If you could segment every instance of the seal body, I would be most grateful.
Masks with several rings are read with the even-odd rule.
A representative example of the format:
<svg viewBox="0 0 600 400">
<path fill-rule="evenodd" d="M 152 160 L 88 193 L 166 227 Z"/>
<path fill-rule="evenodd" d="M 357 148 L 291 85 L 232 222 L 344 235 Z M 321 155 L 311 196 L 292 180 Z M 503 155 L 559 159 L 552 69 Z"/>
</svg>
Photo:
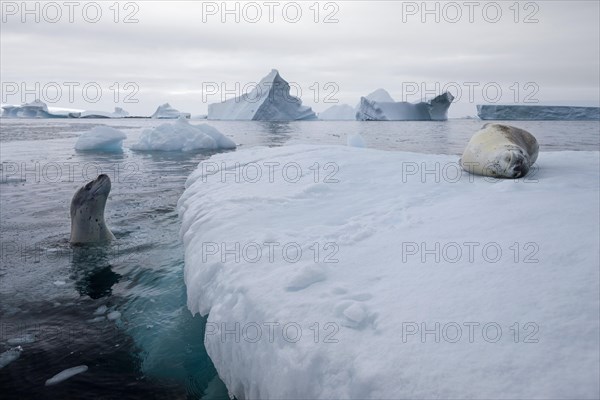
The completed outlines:
<svg viewBox="0 0 600 400">
<path fill-rule="evenodd" d="M 462 168 L 466 171 L 474 174 L 499 178 L 508 178 L 515 179 L 525 176 L 537 159 L 539 150 L 539 145 L 535 137 L 527 131 L 512 126 L 499 124 L 485 124 L 481 130 L 475 133 L 469 142 L 459 162 Z"/>
<path fill-rule="evenodd" d="M 107 199 L 111 189 L 111 182 L 109 177 L 102 173 L 98 178 L 88 183 L 77 191 L 73 197 L 70 207 L 71 225 L 71 229 L 70 242 L 74 244 L 105 242 L 115 239 L 115 237 L 106 225 L 104 217 L 104 212 Z"/>
</svg>

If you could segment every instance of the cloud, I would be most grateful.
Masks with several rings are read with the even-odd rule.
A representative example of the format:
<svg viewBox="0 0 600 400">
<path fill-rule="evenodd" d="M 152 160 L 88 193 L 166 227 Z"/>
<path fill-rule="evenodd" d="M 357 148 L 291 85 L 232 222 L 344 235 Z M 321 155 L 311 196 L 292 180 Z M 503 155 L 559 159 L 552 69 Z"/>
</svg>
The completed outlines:
<svg viewBox="0 0 600 400">
<path fill-rule="evenodd" d="M 160 103 L 170 101 L 177 108 L 195 113 L 206 112 L 207 104 L 202 102 L 202 87 L 209 81 L 233 89 L 236 83 L 256 82 L 273 68 L 278 68 L 285 79 L 297 83 L 302 89 L 304 102 L 318 109 L 326 108 L 314 98 L 322 100 L 325 85 L 331 81 L 337 85 L 336 99 L 355 105 L 359 97 L 382 86 L 398 98 L 402 97 L 403 83 L 412 82 L 432 86 L 436 83 L 496 82 L 506 88 L 513 84 L 537 83 L 539 101 L 567 100 L 597 102 L 600 36 L 598 20 L 599 6 L 597 2 L 530 2 L 534 7 L 520 3 L 518 16 L 512 2 L 499 2 L 502 14 L 496 23 L 490 22 L 491 10 L 483 14 L 487 1 L 473 11 L 471 22 L 464 2 L 369 2 L 363 1 L 319 2 L 317 15 L 313 2 L 297 2 L 302 12 L 298 22 L 289 22 L 297 7 L 290 2 L 278 2 L 270 23 L 267 2 L 227 2 L 227 8 L 232 11 L 237 5 L 237 13 L 223 13 L 220 2 L 135 2 L 136 8 L 127 8 L 121 2 L 117 24 L 112 3 L 100 3 L 103 17 L 96 23 L 86 22 L 78 8 L 73 23 L 67 22 L 65 9 L 60 23 L 48 23 L 42 14 L 39 24 L 29 14 L 24 24 L 20 15 L 3 15 L 0 70 L 3 82 L 41 82 L 98 82 L 110 94 L 110 85 L 134 82 L 139 88 L 137 104 L 118 104 L 135 113 L 149 113 Z M 107 94 L 93 108 L 113 108 L 114 100 Z M 92 108 L 81 96 L 76 96 L 73 107 Z M 262 17 L 256 24 L 248 21 L 257 9 L 261 9 Z M 137 23 L 123 24 L 123 18 L 134 11 Z M 216 14 L 205 14 L 207 4 L 218 7 Z M 459 21 L 451 22 L 457 15 L 450 12 L 457 9 L 462 13 Z M 323 23 L 327 16 L 337 19 L 338 23 Z M 538 22 L 524 23 L 527 18 Z"/>
</svg>

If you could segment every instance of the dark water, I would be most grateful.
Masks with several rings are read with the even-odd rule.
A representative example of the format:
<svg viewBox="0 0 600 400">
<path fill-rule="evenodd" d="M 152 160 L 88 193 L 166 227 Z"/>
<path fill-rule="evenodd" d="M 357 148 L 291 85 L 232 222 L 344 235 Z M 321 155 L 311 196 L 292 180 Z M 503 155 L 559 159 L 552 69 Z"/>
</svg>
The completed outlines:
<svg viewBox="0 0 600 400">
<path fill-rule="evenodd" d="M 183 281 L 183 251 L 180 241 L 176 205 L 187 177 L 201 161 L 213 153 L 143 153 L 127 150 L 144 128 L 165 122 L 151 120 L 85 121 L 53 120 L 1 120 L 0 125 L 0 251 L 0 354 L 20 344 L 23 350 L 19 358 L 0 370 L 0 394 L 1 398 L 88 399 L 130 399 L 167 398 L 171 399 L 227 398 L 227 393 L 203 347 L 205 318 L 190 315 L 186 305 L 186 291 Z M 280 146 L 301 143 L 345 144 L 347 134 L 360 133 L 370 147 L 393 151 L 401 150 L 429 153 L 460 154 L 469 138 L 484 123 L 469 119 L 443 122 L 301 122 L 296 123 L 210 122 L 237 142 L 240 149 L 257 145 Z M 118 240 L 108 246 L 74 247 L 69 244 L 69 203 L 75 190 L 100 173 L 107 173 L 112 179 L 112 191 L 107 204 L 106 221 Z M 513 124 L 528 130 L 539 139 L 542 151 L 577 150 L 600 150 L 600 122 L 521 122 Z M 76 138 L 82 132 L 103 124 L 117 127 L 128 134 L 123 154 L 76 153 L 73 149 Z M 45 387 L 45 381 L 62 370 L 87 364 L 87 371 L 55 386 Z"/>
</svg>

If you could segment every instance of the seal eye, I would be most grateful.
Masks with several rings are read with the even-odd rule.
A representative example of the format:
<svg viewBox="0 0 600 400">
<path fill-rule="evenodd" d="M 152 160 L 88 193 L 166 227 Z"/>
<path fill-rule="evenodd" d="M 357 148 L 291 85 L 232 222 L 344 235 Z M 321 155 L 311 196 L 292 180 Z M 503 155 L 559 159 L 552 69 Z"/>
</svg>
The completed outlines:
<svg viewBox="0 0 600 400">
<path fill-rule="evenodd" d="M 85 190 L 89 190 L 88 191 L 91 189 L 92 185 L 93 184 L 89 183 L 85 185 Z"/>
</svg>

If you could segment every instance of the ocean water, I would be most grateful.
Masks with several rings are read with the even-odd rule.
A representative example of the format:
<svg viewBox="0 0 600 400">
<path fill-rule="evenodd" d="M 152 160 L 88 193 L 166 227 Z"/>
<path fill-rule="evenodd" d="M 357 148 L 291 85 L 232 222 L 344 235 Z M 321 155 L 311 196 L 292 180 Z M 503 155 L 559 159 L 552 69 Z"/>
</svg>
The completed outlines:
<svg viewBox="0 0 600 400">
<path fill-rule="evenodd" d="M 229 398 L 203 346 L 205 318 L 191 315 L 186 306 L 186 290 L 183 280 L 183 256 L 176 205 L 187 177 L 200 161 L 214 154 L 210 152 L 187 153 L 135 152 L 127 148 L 137 140 L 142 130 L 166 122 L 141 119 L 119 120 L 0 120 L 0 353 L 19 345 L 24 349 L 19 358 L 0 370 L 0 393 L 3 398 L 46 398 L 135 399 L 139 398 L 208 399 Z M 210 121 L 212 125 L 234 140 L 241 149 L 254 146 L 282 146 L 301 143 L 345 145 L 347 135 L 360 133 L 369 147 L 387 150 L 460 155 L 471 135 L 484 124 L 475 118 L 441 122 L 306 122 L 278 123 Z M 100 172 L 111 176 L 112 188 L 105 214 L 107 223 L 117 238 L 112 244 L 103 246 L 73 247 L 68 243 L 70 227 L 69 204 L 76 189 L 96 177 Z M 600 121 L 550 122 L 511 122 L 537 136 L 542 151 L 600 150 Z M 98 125 L 107 125 L 123 130 L 128 136 L 123 154 L 81 153 L 73 149 L 78 135 Z M 45 387 L 45 381 L 62 370 L 84 364 L 89 367 L 88 371 L 55 386 Z"/>
</svg>

